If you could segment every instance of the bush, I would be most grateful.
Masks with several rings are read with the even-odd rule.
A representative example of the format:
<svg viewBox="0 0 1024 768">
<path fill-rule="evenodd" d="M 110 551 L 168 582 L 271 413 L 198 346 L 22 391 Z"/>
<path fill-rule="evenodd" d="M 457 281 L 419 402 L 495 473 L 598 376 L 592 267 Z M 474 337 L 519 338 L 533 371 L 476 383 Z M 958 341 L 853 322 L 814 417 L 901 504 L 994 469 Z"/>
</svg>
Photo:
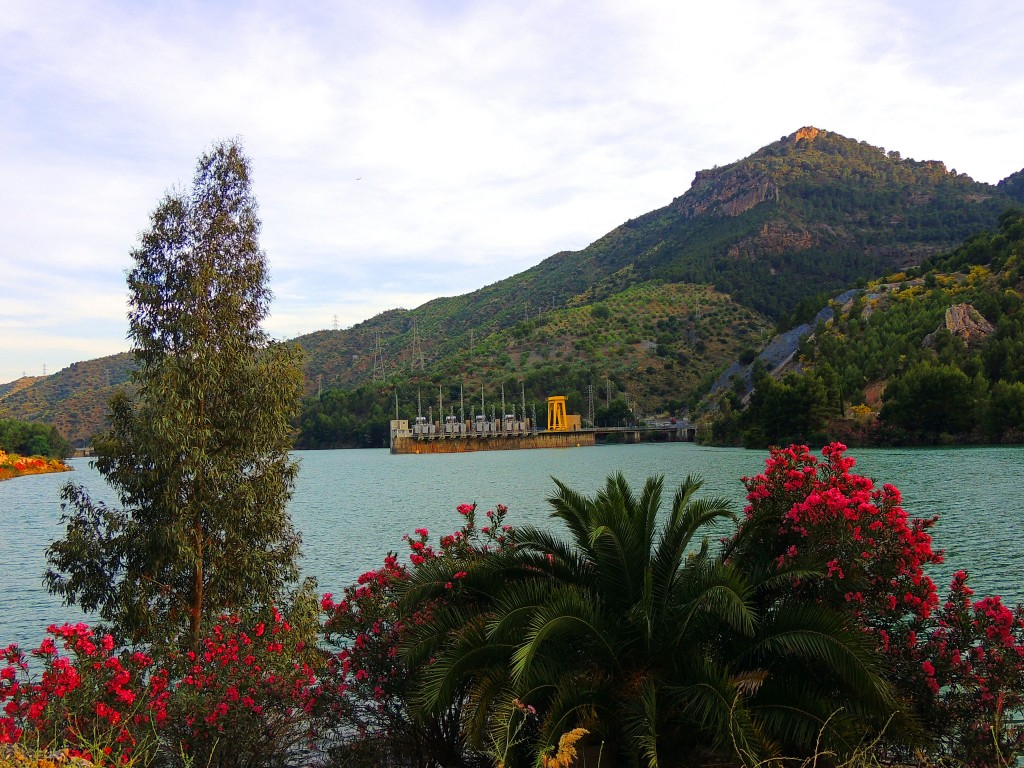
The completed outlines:
<svg viewBox="0 0 1024 768">
<path fill-rule="evenodd" d="M 376 766 L 398 760 L 401 765 L 420 766 L 461 763 L 466 752 L 462 729 L 461 700 L 436 717 L 414 716 L 414 700 L 421 670 L 407 665 L 400 651 L 411 631 L 425 622 L 446 603 L 444 597 L 418 600 L 411 609 L 402 610 L 398 600 L 408 586 L 413 572 L 434 574 L 442 595 L 459 593 L 470 562 L 499 551 L 512 543 L 513 530 L 504 523 L 507 510 L 503 505 L 485 513 L 486 523 L 477 527 L 475 504 L 464 504 L 457 507 L 464 523 L 458 531 L 440 538 L 437 550 L 431 544 L 427 528 L 417 529 L 414 536 L 406 536 L 410 566 L 399 563 L 396 553 L 388 553 L 381 568 L 366 572 L 336 601 L 332 594 L 324 594 L 321 605 L 325 615 L 323 627 L 325 645 L 339 649 L 330 656 L 324 682 L 325 701 L 333 719 L 331 753 L 347 765 Z"/>
<path fill-rule="evenodd" d="M 320 695 L 315 671 L 320 657 L 308 621 L 296 627 L 275 608 L 265 617 L 246 622 L 236 616 L 225 616 L 202 641 L 201 650 L 157 664 L 149 654 L 116 649 L 111 634 L 97 635 L 85 624 L 50 626 L 47 638 L 29 655 L 43 663 L 38 679 L 30 674 L 29 659 L 14 644 L 3 650 L 0 676 L 0 744 L 18 744 L 37 750 L 118 764 L 147 765 L 151 763 L 231 767 L 284 765 L 318 728 L 315 716 Z M 301 601 L 292 612 L 301 621 Z M 55 638 L 63 644 L 65 653 L 59 653 Z"/>
<path fill-rule="evenodd" d="M 940 605 L 937 588 L 925 571 L 928 566 L 942 562 L 942 555 L 932 549 L 929 531 L 937 519 L 910 519 L 901 506 L 900 492 L 890 484 L 877 489 L 871 479 L 851 473 L 854 461 L 837 442 L 825 448 L 822 462 L 801 446 L 771 450 L 764 473 L 744 480 L 748 491 L 746 517 L 731 545 L 735 557 L 773 567 L 800 565 L 813 575 L 785 586 L 811 601 L 824 602 L 845 610 L 853 622 L 871 636 L 905 702 L 905 722 L 897 742 L 889 733 L 890 747 L 907 755 L 915 745 L 913 726 L 920 728 L 920 739 L 934 757 L 954 759 L 960 766 L 1010 765 L 1024 746 L 1024 730 L 1008 715 L 1024 709 L 1024 608 L 1009 609 L 995 596 L 972 603 L 965 571 L 954 576 L 948 599 Z"/>
<path fill-rule="evenodd" d="M 80 623 L 48 627 L 48 635 L 30 655 L 42 663 L 44 669 L 37 679 L 30 675 L 28 659 L 15 644 L 2 651 L 3 667 L 0 671 L 0 744 L 22 744 L 54 751 L 65 749 L 70 757 L 107 758 L 117 763 L 130 761 L 147 766 L 155 757 L 157 742 L 156 729 L 167 720 L 167 672 L 154 670 L 153 658 L 141 653 L 114 655 L 114 639 L 109 635 L 96 636 L 87 625 Z M 65 652 L 61 655 L 55 641 L 60 641 Z"/>
</svg>

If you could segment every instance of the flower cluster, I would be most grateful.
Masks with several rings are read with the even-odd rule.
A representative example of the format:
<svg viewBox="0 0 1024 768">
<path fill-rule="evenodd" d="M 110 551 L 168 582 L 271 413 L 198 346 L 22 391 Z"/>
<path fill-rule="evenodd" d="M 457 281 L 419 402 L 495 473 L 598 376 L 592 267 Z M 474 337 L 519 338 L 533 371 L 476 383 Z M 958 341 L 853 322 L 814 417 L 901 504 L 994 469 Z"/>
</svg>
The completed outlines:
<svg viewBox="0 0 1024 768">
<path fill-rule="evenodd" d="M 804 445 L 772 450 L 764 473 L 744 479 L 749 503 L 745 510 L 748 521 L 755 517 L 764 525 L 765 538 L 775 550 L 779 568 L 794 564 L 824 568 L 827 578 L 804 589 L 816 592 L 816 598 L 845 603 L 878 634 L 880 644 L 886 646 L 895 630 L 909 622 L 926 620 L 939 602 L 935 583 L 925 572 L 926 566 L 943 562 L 941 553 L 933 551 L 929 531 L 938 518 L 910 520 L 902 507 L 900 491 L 890 484 L 877 489 L 871 479 L 850 472 L 856 462 L 845 454 L 846 446 L 836 442 L 822 449 L 825 461 L 818 460 Z"/>
<path fill-rule="evenodd" d="M 201 651 L 169 656 L 163 666 L 141 651 L 118 650 L 111 635 L 98 636 L 85 624 L 50 626 L 48 635 L 30 655 L 44 664 L 37 680 L 30 675 L 30 659 L 13 644 L 2 651 L 0 674 L 0 744 L 27 744 L 107 764 L 147 763 L 160 748 L 173 758 L 185 756 L 203 765 L 269 754 L 284 754 L 304 733 L 318 696 L 315 671 L 310 661 L 320 656 L 303 638 L 275 608 L 266 619 L 245 627 L 237 616 L 225 616 L 202 641 Z"/>
<path fill-rule="evenodd" d="M 3 666 L 0 670 L 0 743 L 38 743 L 67 746 L 70 756 L 80 756 L 90 760 L 101 757 L 115 763 L 128 763 L 136 751 L 150 749 L 154 742 L 154 726 L 167 720 L 167 673 L 155 671 L 152 658 L 142 652 L 114 654 L 114 641 L 110 635 L 96 636 L 86 624 L 50 625 L 48 635 L 31 654 L 44 665 L 39 679 L 31 678 L 28 659 L 15 644 L 2 650 Z M 57 642 L 61 643 L 66 654 L 59 653 Z M 100 755 L 91 754 L 98 744 Z"/>
<path fill-rule="evenodd" d="M 815 578 L 796 578 L 790 588 L 808 599 L 828 602 L 843 611 L 873 638 L 896 686 L 913 701 L 917 715 L 942 742 L 937 749 L 966 765 L 992 765 L 999 757 L 1014 754 L 1024 746 L 1024 734 L 1008 715 L 1024 709 L 1024 609 L 1010 610 L 995 596 L 972 603 L 965 572 L 956 573 L 948 599 L 940 604 L 938 590 L 925 568 L 942 562 L 942 554 L 933 550 L 929 531 L 938 518 L 910 519 L 902 507 L 901 493 L 890 484 L 877 488 L 871 479 L 853 473 L 854 460 L 846 455 L 846 445 L 834 443 L 823 448 L 823 462 L 801 445 L 772 450 L 763 473 L 744 480 L 748 493 L 745 520 L 732 541 L 753 550 L 776 567 L 820 574 Z"/>
</svg>

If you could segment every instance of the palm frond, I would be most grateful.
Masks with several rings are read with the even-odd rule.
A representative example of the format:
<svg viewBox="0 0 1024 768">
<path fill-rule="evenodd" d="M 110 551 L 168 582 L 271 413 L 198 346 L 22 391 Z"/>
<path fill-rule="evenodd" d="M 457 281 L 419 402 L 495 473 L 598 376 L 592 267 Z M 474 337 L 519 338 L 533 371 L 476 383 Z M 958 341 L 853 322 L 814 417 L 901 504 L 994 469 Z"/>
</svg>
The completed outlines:
<svg viewBox="0 0 1024 768">
<path fill-rule="evenodd" d="M 715 561 L 702 561 L 687 569 L 686 576 L 674 597 L 681 601 L 676 608 L 674 642 L 681 647 L 686 647 L 691 638 L 688 634 L 705 618 L 715 624 L 721 622 L 734 631 L 746 636 L 752 635 L 759 620 L 750 601 L 752 592 L 742 573 L 731 565 Z"/>
<path fill-rule="evenodd" d="M 709 657 L 697 661 L 691 669 L 691 682 L 684 685 L 664 686 L 664 693 L 681 714 L 691 720 L 697 728 L 715 747 L 731 751 L 747 763 L 751 758 L 758 759 L 766 753 L 765 745 L 750 711 L 745 697 L 741 693 L 723 665 L 714 663 Z"/>
<path fill-rule="evenodd" d="M 553 509 L 552 516 L 562 520 L 567 526 L 577 546 L 582 549 L 589 552 L 589 543 L 590 531 L 594 517 L 594 501 L 575 491 L 557 479 L 552 478 L 558 489 L 556 493 L 546 499 Z"/>
<path fill-rule="evenodd" d="M 690 476 L 686 482 L 695 484 L 689 487 L 685 484 L 677 491 L 672 513 L 663 530 L 652 557 L 656 604 L 663 607 L 669 600 L 685 556 L 694 538 L 701 529 L 717 520 L 733 516 L 728 500 L 720 498 L 690 500 L 701 483 Z"/>
<path fill-rule="evenodd" d="M 659 738 L 658 727 L 658 688 L 656 682 L 647 676 L 641 684 L 636 696 L 632 697 L 625 702 L 622 715 L 624 731 L 632 746 L 644 759 L 648 768 L 659 768 L 658 747 Z"/>
<path fill-rule="evenodd" d="M 894 699 L 892 688 L 880 673 L 879 661 L 866 635 L 861 631 L 848 627 L 845 618 L 826 606 L 805 601 L 790 600 L 778 605 L 765 620 L 756 642 L 752 643 L 745 655 L 756 664 L 770 660 L 777 666 L 795 663 L 824 665 L 832 681 L 848 687 L 860 701 L 870 701 L 880 712 L 890 710 Z"/>
<path fill-rule="evenodd" d="M 571 636 L 574 643 L 586 645 L 591 663 L 608 665 L 609 669 L 616 667 L 619 650 L 602 614 L 601 606 L 594 603 L 593 595 L 570 586 L 564 586 L 553 589 L 546 601 L 534 611 L 524 636 L 512 657 L 512 679 L 517 682 L 527 677 L 531 663 L 544 644 L 560 636 Z"/>
</svg>

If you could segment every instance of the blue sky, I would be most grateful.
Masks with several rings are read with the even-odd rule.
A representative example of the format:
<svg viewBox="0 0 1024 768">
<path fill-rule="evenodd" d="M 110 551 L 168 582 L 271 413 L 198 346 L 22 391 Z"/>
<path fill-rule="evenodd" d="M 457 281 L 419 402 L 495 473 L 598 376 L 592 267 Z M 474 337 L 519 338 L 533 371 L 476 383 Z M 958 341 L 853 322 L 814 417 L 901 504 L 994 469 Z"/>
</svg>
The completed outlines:
<svg viewBox="0 0 1024 768">
<path fill-rule="evenodd" d="M 127 349 L 125 271 L 150 213 L 166 190 L 189 184 L 197 157 L 216 140 L 240 136 L 253 163 L 275 301 L 265 327 L 278 339 L 358 322 L 390 307 L 415 307 L 434 297 L 464 293 L 528 268 L 556 251 L 583 247 L 627 219 L 664 205 L 687 189 L 697 170 L 733 161 L 808 124 L 921 159 L 936 159 L 991 184 L 1024 166 L 1024 5 L 986 0 L 907 2 L 868 0 L 725 0 L 703 5 L 675 0 L 593 0 L 589 2 L 237 2 L 4 0 L 0 38 L 0 383 Z"/>
</svg>

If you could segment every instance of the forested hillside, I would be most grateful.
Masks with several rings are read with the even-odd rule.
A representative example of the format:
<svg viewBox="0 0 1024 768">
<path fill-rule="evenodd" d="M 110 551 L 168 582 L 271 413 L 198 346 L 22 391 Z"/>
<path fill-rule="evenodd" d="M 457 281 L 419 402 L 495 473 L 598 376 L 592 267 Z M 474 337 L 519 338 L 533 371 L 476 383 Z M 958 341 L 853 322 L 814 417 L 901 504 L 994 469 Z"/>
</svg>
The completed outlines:
<svg viewBox="0 0 1024 768">
<path fill-rule="evenodd" d="M 585 306 L 652 279 L 668 283 L 708 284 L 775 320 L 789 321 L 818 297 L 893 269 L 916 265 L 928 256 L 957 245 L 966 237 L 995 225 L 998 215 L 1014 202 L 1012 183 L 1002 190 L 946 169 L 942 162 L 907 160 L 892 152 L 825 131 L 807 127 L 727 166 L 699 172 L 688 191 L 665 207 L 626 222 L 581 251 L 555 254 L 529 270 L 464 296 L 437 299 L 414 310 L 392 310 L 343 332 L 323 331 L 298 340 L 310 353 L 307 375 L 311 382 L 322 375 L 324 384 L 345 386 L 372 379 L 378 337 L 383 364 L 398 370 L 442 358 L 498 330 L 564 307 Z"/>
<path fill-rule="evenodd" d="M 44 423 L 55 427 L 78 447 L 84 446 L 101 427 L 107 410 L 107 404 L 112 394 L 127 383 L 130 369 L 130 356 L 126 353 L 77 363 L 49 376 L 36 378 L 29 387 L 13 387 L 7 392 L 0 391 L 0 416 Z"/>
<path fill-rule="evenodd" d="M 773 379 L 764 369 L 755 374 L 755 388 L 745 412 L 737 391 L 724 398 L 720 413 L 708 422 L 704 437 L 715 442 L 742 442 L 748 445 L 782 444 L 793 440 L 819 442 L 835 437 L 858 443 L 1021 442 L 1024 437 L 1024 213 L 1018 210 L 1003 214 L 998 229 L 972 237 L 958 248 L 871 284 L 836 310 L 835 320 L 821 325 L 802 348 L 799 363 Z"/>
<path fill-rule="evenodd" d="M 536 396 L 567 391 L 583 413 L 581 399 L 592 385 L 607 403 L 619 396 L 647 412 L 673 411 L 702 394 L 707 378 L 728 361 L 727 355 L 754 345 L 769 322 L 784 327 L 811 318 L 825 299 L 861 280 L 912 267 L 995 225 L 1000 214 L 1024 196 L 1022 174 L 1013 174 L 997 186 L 980 183 L 937 162 L 905 159 L 898 153 L 814 128 L 803 128 L 736 162 L 697 173 L 689 190 L 664 207 L 630 220 L 582 250 L 555 254 L 528 270 L 465 295 L 437 299 L 414 309 L 392 309 L 346 330 L 317 332 L 294 339 L 306 351 L 306 393 L 311 396 L 335 389 L 377 388 L 373 400 L 385 411 L 386 390 L 411 392 L 427 385 L 498 392 L 502 383 L 536 387 Z M 84 441 L 99 428 L 109 391 L 127 379 L 127 357 L 88 362 L 90 376 L 69 369 L 0 399 L 5 415 L 54 423 L 74 440 Z M 713 295 L 737 308 L 709 325 L 695 296 Z M 662 309 L 648 311 L 643 305 L 664 294 Z M 629 308 L 617 317 L 616 306 Z"/>
<path fill-rule="evenodd" d="M 467 417 L 482 412 L 500 411 L 503 390 L 508 411 L 525 412 L 545 418 L 545 398 L 553 393 L 567 396 L 569 410 L 588 419 L 592 403 L 596 424 L 620 423 L 631 418 L 633 412 L 679 411 L 689 405 L 688 399 L 703 391 L 720 368 L 740 354 L 761 344 L 771 331 L 763 316 L 704 286 L 652 283 L 637 285 L 594 304 L 555 310 L 488 336 L 464 350 L 457 351 L 427 367 L 388 377 L 381 385 L 366 384 L 350 389 L 330 389 L 308 400 L 300 420 L 300 447 L 377 446 L 387 445 L 389 419 L 394 418 L 396 405 L 402 418 L 431 413 L 436 417 L 439 409 Z"/>
</svg>

